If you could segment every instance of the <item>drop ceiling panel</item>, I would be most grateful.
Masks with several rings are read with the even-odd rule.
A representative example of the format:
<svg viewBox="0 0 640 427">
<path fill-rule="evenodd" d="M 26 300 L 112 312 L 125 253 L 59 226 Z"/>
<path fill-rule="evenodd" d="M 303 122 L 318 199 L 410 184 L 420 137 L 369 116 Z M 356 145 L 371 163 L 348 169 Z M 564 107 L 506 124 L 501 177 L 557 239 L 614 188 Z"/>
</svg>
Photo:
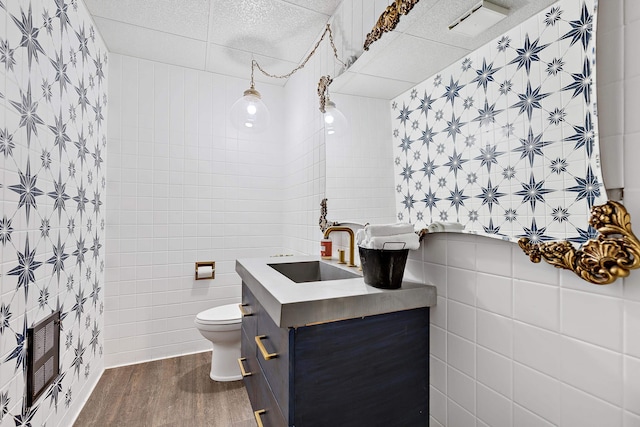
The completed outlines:
<svg viewBox="0 0 640 427">
<path fill-rule="evenodd" d="M 346 37 L 353 40 L 361 40 L 391 0 L 240 0 L 85 0 L 110 50 L 117 53 L 249 79 L 251 58 L 255 58 L 271 73 L 284 74 L 297 66 L 312 47 L 331 15 L 339 8 L 349 8 L 335 23 L 336 38 Z M 432 75 L 472 50 L 486 43 L 551 4 L 554 0 L 490 0 L 495 4 L 510 9 L 506 19 L 475 38 L 455 34 L 448 30 L 448 25 L 473 6 L 479 0 L 421 0 L 408 15 L 402 16 L 397 30 L 386 34 L 372 45 L 369 52 L 362 53 L 350 71 L 365 76 L 352 84 L 363 88 L 367 82 L 383 87 L 371 89 L 379 96 L 383 92 L 396 96 L 400 93 L 395 90 L 399 82 L 417 83 Z M 347 55 L 361 52 L 361 41 L 348 47 L 340 54 Z M 272 79 L 256 73 L 256 81 L 283 85 L 286 81 Z M 353 31 L 358 31 L 363 34 L 356 38 Z M 374 75 L 383 78 L 374 81 Z M 364 88 L 364 94 L 371 90 Z"/>
<path fill-rule="evenodd" d="M 328 17 L 332 15 L 342 0 L 283 0 L 287 3 L 294 4 L 325 15 Z"/>
<path fill-rule="evenodd" d="M 469 50 L 407 35 L 403 35 L 392 41 L 386 48 L 369 61 L 362 73 L 418 83 L 439 71 L 445 66 L 468 54 Z"/>
<path fill-rule="evenodd" d="M 365 51 L 360 48 L 360 53 L 356 61 L 351 65 L 350 70 L 357 72 L 367 69 L 368 65 L 372 61 L 382 52 L 397 38 L 403 36 L 400 32 L 393 32 L 387 33 L 381 38 L 374 43 L 370 45 L 369 50 Z"/>
<path fill-rule="evenodd" d="M 95 17 L 95 21 L 106 44 L 111 52 L 122 54 L 155 61 L 197 69 L 204 69 L 205 64 L 206 42 L 200 41 L 163 32 L 152 30 L 107 19 Z"/>
<path fill-rule="evenodd" d="M 205 41 L 207 37 L 209 10 L 209 0 L 84 0 L 87 6 L 93 16 L 105 18 L 160 31 Z"/>
<path fill-rule="evenodd" d="M 334 81 L 330 89 L 335 93 L 361 96 L 384 99 L 391 99 L 397 96 L 412 87 L 415 83 L 369 75 L 351 73 L 347 72 Z M 343 79 L 343 81 L 338 82 L 338 79 Z"/>
<path fill-rule="evenodd" d="M 299 64 L 254 54 L 239 50 L 213 44 L 209 44 L 207 50 L 206 71 L 243 78 L 247 81 L 246 89 L 249 87 L 251 72 L 251 62 L 252 58 L 256 59 L 261 66 L 268 72 L 272 74 L 281 75 L 289 72 Z M 266 82 L 275 85 L 284 86 L 288 80 L 284 79 L 277 79 L 266 76 L 256 69 L 255 72 L 255 82 Z"/>
<path fill-rule="evenodd" d="M 475 37 L 469 37 L 450 31 L 447 27 L 479 2 L 475 0 L 441 0 L 432 7 L 425 13 L 406 30 L 406 34 L 425 39 L 448 44 L 473 50 L 489 42 L 538 12 L 556 0 L 493 0 L 492 3 L 508 9 L 508 17 Z M 443 68 L 451 63 L 446 63 L 439 68 Z"/>
<path fill-rule="evenodd" d="M 298 63 L 305 55 L 321 32 L 328 19 L 326 15 L 286 3 L 270 0 L 242 0 L 231 2 L 223 0 L 212 0 L 214 12 L 211 19 L 210 42 L 249 52 L 258 52 L 263 55 Z"/>
</svg>

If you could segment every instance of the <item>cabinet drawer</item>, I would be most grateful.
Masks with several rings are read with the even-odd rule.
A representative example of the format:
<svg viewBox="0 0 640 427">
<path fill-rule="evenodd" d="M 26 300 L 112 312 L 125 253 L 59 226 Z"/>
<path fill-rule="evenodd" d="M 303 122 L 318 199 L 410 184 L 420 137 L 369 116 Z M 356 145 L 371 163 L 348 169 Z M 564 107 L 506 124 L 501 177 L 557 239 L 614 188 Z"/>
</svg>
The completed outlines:
<svg viewBox="0 0 640 427">
<path fill-rule="evenodd" d="M 255 417 L 260 419 L 264 427 L 283 427 L 287 426 L 286 420 L 282 414 L 277 402 L 262 372 L 259 364 L 255 356 L 255 341 L 243 332 L 241 340 L 241 354 L 244 359 L 242 362 L 245 371 L 251 374 L 243 377 L 243 379 L 251 404 Z M 257 416 L 254 411 L 265 411 Z"/>
<path fill-rule="evenodd" d="M 257 393 L 255 403 L 253 406 L 254 414 L 255 417 L 260 419 L 264 427 L 284 427 L 288 426 L 287 422 L 281 411 L 277 402 L 267 382 L 261 374 L 256 377 L 256 382 L 262 382 L 256 389 Z M 257 411 L 264 411 L 259 414 L 255 414 Z"/>
<path fill-rule="evenodd" d="M 262 350 L 258 346 L 257 353 L 257 358 L 266 379 L 284 415 L 289 415 L 290 380 L 289 382 L 290 355 L 289 348 L 291 335 L 288 329 L 280 328 L 273 322 L 268 313 L 261 311 L 258 317 L 258 334 L 259 340 L 264 348 L 264 352 L 276 355 L 272 358 L 265 357 Z"/>
<path fill-rule="evenodd" d="M 253 338 L 257 333 L 257 321 L 259 313 L 262 311 L 261 307 L 257 300 L 244 283 L 242 284 L 242 309 L 245 313 L 242 318 L 242 327 L 246 332 L 249 337 Z"/>
</svg>

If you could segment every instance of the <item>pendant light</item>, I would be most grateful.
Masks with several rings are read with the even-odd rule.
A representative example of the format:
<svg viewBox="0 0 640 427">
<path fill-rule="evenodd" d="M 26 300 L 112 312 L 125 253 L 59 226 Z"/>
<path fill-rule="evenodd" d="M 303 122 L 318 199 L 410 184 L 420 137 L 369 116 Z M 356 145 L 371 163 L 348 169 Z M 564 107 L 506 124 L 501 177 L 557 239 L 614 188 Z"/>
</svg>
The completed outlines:
<svg viewBox="0 0 640 427">
<path fill-rule="evenodd" d="M 323 114 L 325 132 L 328 137 L 336 137 L 345 134 L 348 128 L 348 121 L 342 112 L 338 110 L 335 103 L 329 99 L 329 87 L 333 80 L 330 75 L 320 77 L 317 90 L 320 102 L 320 110 Z"/>
<path fill-rule="evenodd" d="M 324 117 L 325 129 L 327 136 L 332 137 L 343 136 L 346 132 L 348 128 L 348 122 L 346 118 L 342 112 L 336 108 L 336 104 L 332 100 L 327 100 L 325 107 Z"/>
<path fill-rule="evenodd" d="M 234 103 L 230 111 L 232 123 L 236 129 L 246 131 L 253 133 L 259 133 L 268 128 L 270 121 L 270 113 L 266 106 L 262 101 L 260 93 L 255 89 L 253 79 L 252 79 L 250 88 L 244 91 L 243 96 Z"/>
<path fill-rule="evenodd" d="M 269 77 L 281 79 L 285 79 L 304 67 L 308 61 L 316 52 L 320 44 L 328 33 L 335 59 L 346 69 L 346 64 L 339 59 L 330 26 L 331 25 L 327 24 L 323 33 L 312 50 L 302 62 L 294 69 L 288 73 L 283 75 L 276 75 L 266 72 L 255 59 L 252 60 L 250 88 L 244 91 L 243 96 L 234 103 L 230 111 L 232 125 L 240 131 L 252 133 L 258 133 L 264 131 L 269 125 L 270 119 L 270 115 L 266 106 L 262 101 L 260 93 L 255 89 L 254 76 L 254 72 L 256 68 L 263 74 Z M 321 112 L 325 115 L 324 102 L 324 90 L 320 94 L 320 86 L 318 92 L 321 99 Z M 328 120 L 332 122 L 338 114 L 329 116 Z M 339 111 L 335 110 L 342 116 L 342 123 L 346 123 L 346 119 Z M 325 77 L 329 79 L 329 85 L 331 81 L 329 76 Z M 332 103 L 334 110 L 336 105 Z"/>
</svg>

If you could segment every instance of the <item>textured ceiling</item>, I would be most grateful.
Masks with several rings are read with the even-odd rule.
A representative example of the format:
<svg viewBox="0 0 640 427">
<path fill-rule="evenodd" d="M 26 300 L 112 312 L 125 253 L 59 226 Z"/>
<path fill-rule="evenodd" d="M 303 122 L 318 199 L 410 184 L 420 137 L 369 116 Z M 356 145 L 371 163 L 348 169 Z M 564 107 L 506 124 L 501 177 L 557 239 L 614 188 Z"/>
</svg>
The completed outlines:
<svg viewBox="0 0 640 427">
<path fill-rule="evenodd" d="M 287 73 L 301 61 L 339 4 L 339 0 L 119 0 L 85 0 L 110 51 L 122 54 L 249 79 L 251 58 L 255 58 L 272 73 Z M 255 79 L 284 85 L 286 81 L 270 79 L 257 74 Z"/>
<path fill-rule="evenodd" d="M 342 0 L 85 0 L 110 51 L 122 54 L 249 79 L 252 57 L 274 74 L 283 74 L 298 66 Z M 555 0 L 491 0 L 510 11 L 506 19 L 474 38 L 451 33 L 447 26 L 476 4 L 479 0 L 420 0 L 408 16 L 402 16 L 397 29 L 374 43 L 369 51 L 362 54 L 350 70 L 334 81 L 331 91 L 390 99 L 515 26 L 551 4 Z M 354 11 L 382 11 L 391 0 L 355 0 Z M 287 81 L 273 79 L 256 72 L 256 80 L 284 85 Z M 371 28 L 362 28 L 363 35 Z"/>
<path fill-rule="evenodd" d="M 352 67 L 332 84 L 333 92 L 370 96 L 379 98 L 390 99 L 421 82 L 467 54 L 484 45 L 542 10 L 557 0 L 490 0 L 494 4 L 507 8 L 509 12 L 505 19 L 475 37 L 468 37 L 448 31 L 448 26 L 478 3 L 478 0 L 421 0 L 408 15 L 402 17 L 396 30 L 385 35 L 371 46 L 370 51 L 364 52 Z"/>
</svg>

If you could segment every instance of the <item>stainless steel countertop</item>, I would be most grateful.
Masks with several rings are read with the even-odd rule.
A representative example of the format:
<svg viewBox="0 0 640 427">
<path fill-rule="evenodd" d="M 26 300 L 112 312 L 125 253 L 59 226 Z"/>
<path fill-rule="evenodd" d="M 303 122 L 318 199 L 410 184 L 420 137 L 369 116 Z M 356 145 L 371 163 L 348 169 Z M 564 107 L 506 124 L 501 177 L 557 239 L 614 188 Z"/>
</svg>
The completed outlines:
<svg viewBox="0 0 640 427">
<path fill-rule="evenodd" d="M 432 285 L 403 281 L 400 289 L 386 290 L 367 285 L 362 278 L 300 283 L 296 283 L 269 266 L 268 264 L 315 261 L 320 261 L 320 256 L 291 256 L 287 257 L 253 258 L 241 259 L 236 260 L 236 271 L 276 324 L 281 327 L 293 327 L 316 323 L 367 316 L 410 309 L 434 306 L 436 302 L 436 288 Z M 358 273 L 356 268 L 340 267 Z M 323 261 L 339 266 L 336 262 Z"/>
</svg>

